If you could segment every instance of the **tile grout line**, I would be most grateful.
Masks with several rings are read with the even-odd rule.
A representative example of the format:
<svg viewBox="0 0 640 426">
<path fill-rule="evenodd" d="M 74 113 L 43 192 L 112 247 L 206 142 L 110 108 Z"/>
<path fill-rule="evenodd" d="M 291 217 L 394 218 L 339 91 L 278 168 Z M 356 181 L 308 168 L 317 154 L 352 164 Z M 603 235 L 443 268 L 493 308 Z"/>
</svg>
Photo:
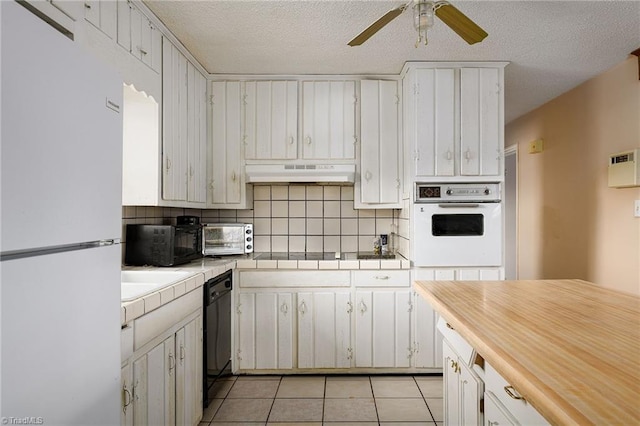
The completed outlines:
<svg viewBox="0 0 640 426">
<path fill-rule="evenodd" d="M 436 425 L 437 424 L 435 420 L 435 418 L 431 409 L 429 406 L 429 405 L 424 394 L 417 381 L 415 376 L 412 376 L 412 378 L 418 389 L 426 405 L 432 419 L 434 425 Z"/>
</svg>

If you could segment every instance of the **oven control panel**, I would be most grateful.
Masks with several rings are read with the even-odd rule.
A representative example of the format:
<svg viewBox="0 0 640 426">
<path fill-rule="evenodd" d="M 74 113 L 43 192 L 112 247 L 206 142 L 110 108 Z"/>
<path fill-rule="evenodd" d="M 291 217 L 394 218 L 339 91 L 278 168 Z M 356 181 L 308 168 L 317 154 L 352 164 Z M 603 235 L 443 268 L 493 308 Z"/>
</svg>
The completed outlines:
<svg viewBox="0 0 640 426">
<path fill-rule="evenodd" d="M 500 202 L 500 183 L 490 182 L 492 183 L 416 183 L 415 202 L 429 203 L 448 202 Z"/>
</svg>

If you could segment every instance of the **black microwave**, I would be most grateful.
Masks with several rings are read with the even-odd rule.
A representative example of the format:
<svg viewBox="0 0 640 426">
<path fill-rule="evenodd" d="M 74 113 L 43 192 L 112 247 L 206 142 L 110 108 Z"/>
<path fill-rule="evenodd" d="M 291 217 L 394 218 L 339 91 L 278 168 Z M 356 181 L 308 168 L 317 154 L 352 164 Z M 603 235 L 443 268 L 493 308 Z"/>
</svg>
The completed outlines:
<svg viewBox="0 0 640 426">
<path fill-rule="evenodd" d="M 129 224 L 126 228 L 125 253 L 125 264 L 140 266 L 146 265 L 155 266 L 173 266 L 186 263 L 202 257 L 202 229 L 200 224 L 155 225 Z"/>
</svg>

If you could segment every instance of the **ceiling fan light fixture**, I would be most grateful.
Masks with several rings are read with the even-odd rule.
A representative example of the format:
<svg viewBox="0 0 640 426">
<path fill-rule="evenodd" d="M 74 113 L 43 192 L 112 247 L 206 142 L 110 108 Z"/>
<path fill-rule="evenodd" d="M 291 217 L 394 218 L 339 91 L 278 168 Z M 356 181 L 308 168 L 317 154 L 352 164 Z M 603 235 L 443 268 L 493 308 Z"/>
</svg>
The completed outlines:
<svg viewBox="0 0 640 426">
<path fill-rule="evenodd" d="M 426 45 L 428 44 L 427 31 L 433 26 L 435 13 L 433 2 L 420 0 L 416 0 L 416 1 L 413 7 L 414 15 L 414 27 L 418 33 L 418 39 L 415 46 L 417 48 L 419 44 L 423 43 Z"/>
</svg>

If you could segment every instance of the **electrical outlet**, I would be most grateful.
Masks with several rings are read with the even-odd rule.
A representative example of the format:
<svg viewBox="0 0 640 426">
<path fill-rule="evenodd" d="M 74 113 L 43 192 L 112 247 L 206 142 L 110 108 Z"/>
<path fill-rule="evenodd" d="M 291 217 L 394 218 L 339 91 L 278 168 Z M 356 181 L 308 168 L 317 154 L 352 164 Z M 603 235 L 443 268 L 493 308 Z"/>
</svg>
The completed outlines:
<svg viewBox="0 0 640 426">
<path fill-rule="evenodd" d="M 543 152 L 543 141 L 542 139 L 538 139 L 529 143 L 529 152 L 530 154 L 539 153 Z"/>
<path fill-rule="evenodd" d="M 634 216 L 640 218 L 640 200 L 635 200 L 634 212 Z"/>
</svg>

